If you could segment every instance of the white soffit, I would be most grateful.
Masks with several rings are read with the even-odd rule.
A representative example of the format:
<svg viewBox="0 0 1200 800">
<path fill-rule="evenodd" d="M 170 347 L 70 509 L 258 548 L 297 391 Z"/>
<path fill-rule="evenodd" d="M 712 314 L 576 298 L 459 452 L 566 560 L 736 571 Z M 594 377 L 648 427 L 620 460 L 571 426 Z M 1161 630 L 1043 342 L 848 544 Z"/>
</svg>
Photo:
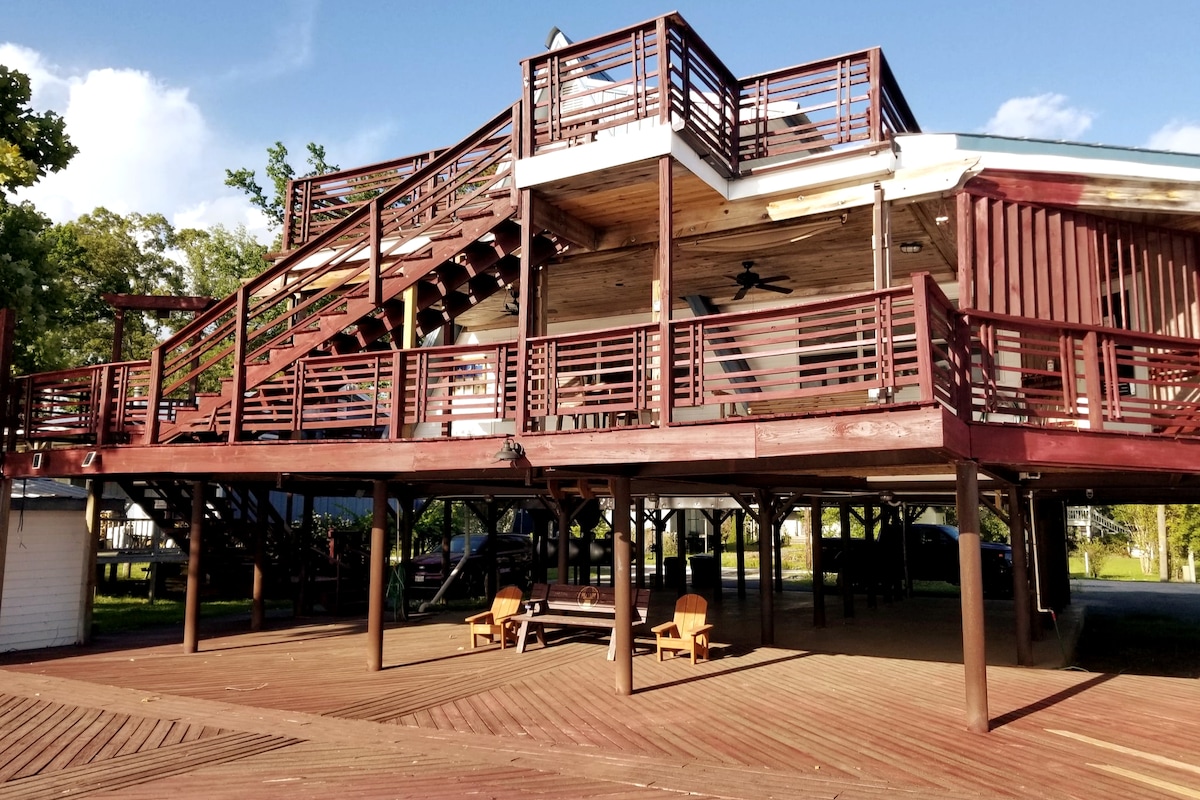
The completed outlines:
<svg viewBox="0 0 1200 800">
<path fill-rule="evenodd" d="M 958 189 L 971 177 L 979 172 L 979 156 L 969 156 L 946 162 L 909 169 L 897 169 L 890 177 L 869 183 L 863 182 L 843 188 L 821 190 L 767 204 L 767 213 L 774 222 L 822 213 L 835 212 L 873 204 L 876 184 L 882 189 L 884 199 L 892 201 L 944 194 Z"/>
</svg>

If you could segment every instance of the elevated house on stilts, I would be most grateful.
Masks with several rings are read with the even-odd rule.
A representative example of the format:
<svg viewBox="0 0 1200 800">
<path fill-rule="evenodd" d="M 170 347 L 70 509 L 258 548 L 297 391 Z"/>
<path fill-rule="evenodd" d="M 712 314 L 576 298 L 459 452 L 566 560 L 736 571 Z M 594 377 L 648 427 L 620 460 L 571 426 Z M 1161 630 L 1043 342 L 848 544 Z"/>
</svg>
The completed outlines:
<svg viewBox="0 0 1200 800">
<path fill-rule="evenodd" d="M 854 501 L 873 525 L 896 520 L 898 504 L 941 498 L 958 506 L 968 728 L 987 730 L 978 511 L 984 497 L 1012 526 L 1017 651 L 1026 653 L 1036 612 L 1066 603 L 1065 505 L 1200 497 L 1200 156 L 921 131 L 880 49 L 872 49 L 743 78 L 735 77 L 679 15 L 668 15 L 523 60 L 523 92 L 460 142 L 441 150 L 292 182 L 282 252 L 267 271 L 202 312 L 145 360 L 16 377 L 7 382 L 5 482 L 36 475 L 115 482 L 153 507 L 191 554 L 185 647 L 194 650 L 201 548 L 222 537 L 256 555 L 256 574 L 280 568 L 282 522 L 267 494 L 365 493 L 374 497 L 366 661 L 381 668 L 388 500 L 398 498 L 408 526 L 414 497 L 470 497 L 544 502 L 539 538 L 562 536 L 581 500 L 607 496 L 613 508 L 618 615 L 642 574 L 630 558 L 631 515 L 662 516 L 648 497 L 723 497 L 735 499 L 769 531 L 786 512 Z M 774 550 L 763 536 L 759 554 L 762 643 L 773 642 Z M 618 619 L 616 689 L 632 691 L 628 616 Z"/>
</svg>

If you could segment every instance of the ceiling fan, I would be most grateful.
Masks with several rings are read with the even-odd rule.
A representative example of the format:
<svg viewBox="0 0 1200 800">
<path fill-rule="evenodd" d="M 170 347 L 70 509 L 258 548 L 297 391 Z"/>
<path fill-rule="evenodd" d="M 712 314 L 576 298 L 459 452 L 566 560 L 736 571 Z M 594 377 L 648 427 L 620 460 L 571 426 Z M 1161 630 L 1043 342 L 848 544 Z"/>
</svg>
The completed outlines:
<svg viewBox="0 0 1200 800">
<path fill-rule="evenodd" d="M 787 275 L 772 276 L 767 278 L 763 278 L 753 271 L 754 261 L 742 261 L 744 272 L 730 277 L 740 287 L 732 299 L 739 300 L 743 298 L 750 289 L 760 289 L 785 294 L 792 294 L 793 288 L 774 285 L 778 281 L 790 279 Z"/>
</svg>

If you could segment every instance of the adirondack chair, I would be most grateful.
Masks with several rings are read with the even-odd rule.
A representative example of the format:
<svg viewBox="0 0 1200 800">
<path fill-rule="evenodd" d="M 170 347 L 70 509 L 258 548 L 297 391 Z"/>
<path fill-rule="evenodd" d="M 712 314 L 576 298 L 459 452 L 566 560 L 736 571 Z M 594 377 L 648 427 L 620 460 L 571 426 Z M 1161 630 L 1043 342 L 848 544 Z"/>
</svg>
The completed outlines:
<svg viewBox="0 0 1200 800">
<path fill-rule="evenodd" d="M 522 591 L 519 586 L 511 585 L 498 590 L 490 610 L 469 616 L 465 620 L 469 626 L 471 649 L 475 648 L 478 636 L 486 636 L 489 643 L 494 642 L 497 635 L 500 639 L 501 646 L 503 650 L 509 641 L 516 642 L 517 628 L 510 618 L 521 611 Z"/>
<path fill-rule="evenodd" d="M 656 637 L 657 659 L 662 662 L 664 650 L 687 651 L 691 656 L 691 663 L 695 664 L 698 657 L 708 658 L 709 634 L 714 626 L 706 623 L 707 602 L 702 596 L 695 594 L 686 594 L 677 599 L 673 620 L 656 626 L 652 629 Z"/>
</svg>

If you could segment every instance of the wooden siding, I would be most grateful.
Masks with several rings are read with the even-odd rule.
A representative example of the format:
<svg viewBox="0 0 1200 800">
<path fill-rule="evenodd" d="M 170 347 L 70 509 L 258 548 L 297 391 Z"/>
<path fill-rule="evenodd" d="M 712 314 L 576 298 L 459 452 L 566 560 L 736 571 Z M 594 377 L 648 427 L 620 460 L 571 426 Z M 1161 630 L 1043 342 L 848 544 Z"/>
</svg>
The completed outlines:
<svg viewBox="0 0 1200 800">
<path fill-rule="evenodd" d="M 6 567 L 3 585 L 4 596 L 0 608 L 0 652 L 75 644 L 81 641 L 82 601 L 85 581 L 84 562 L 87 551 L 87 536 L 82 511 L 31 511 L 23 514 L 15 507 L 10 517 Z"/>
<path fill-rule="evenodd" d="M 960 253 L 960 307 L 1031 319 L 1118 328 L 1139 332 L 1190 338 L 1200 336 L 1200 305 L 1197 301 L 1197 242 L 1194 234 L 1112 221 L 1095 215 L 964 192 L 959 199 Z"/>
</svg>

